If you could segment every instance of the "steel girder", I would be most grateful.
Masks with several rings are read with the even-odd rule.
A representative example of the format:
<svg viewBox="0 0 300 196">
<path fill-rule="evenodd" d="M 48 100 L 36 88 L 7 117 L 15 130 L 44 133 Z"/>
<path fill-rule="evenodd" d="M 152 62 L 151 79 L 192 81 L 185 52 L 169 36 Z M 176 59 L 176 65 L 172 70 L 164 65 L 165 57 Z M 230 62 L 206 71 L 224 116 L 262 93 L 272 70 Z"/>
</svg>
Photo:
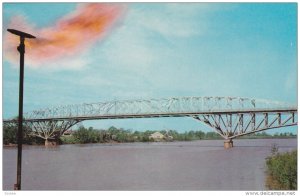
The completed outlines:
<svg viewBox="0 0 300 196">
<path fill-rule="evenodd" d="M 73 119 L 69 120 L 62 120 L 42 121 L 28 121 L 26 122 L 27 126 L 31 127 L 32 133 L 31 131 L 31 135 L 33 135 L 42 138 L 46 140 L 51 139 L 57 139 L 66 131 L 74 125 L 78 123 L 80 121 L 76 120 L 71 120 Z"/>
<path fill-rule="evenodd" d="M 193 118 L 204 123 L 212 128 L 220 135 L 226 140 L 235 138 L 241 136 L 254 133 L 265 130 L 284 127 L 297 125 L 297 116 L 296 118 L 297 112 L 295 111 L 287 111 L 283 112 L 254 112 L 234 113 L 212 114 L 202 115 L 198 115 L 190 116 Z"/>
<path fill-rule="evenodd" d="M 39 137 L 46 140 L 51 139 L 58 139 L 62 134 L 63 136 L 64 132 L 71 128 L 71 127 L 81 121 L 77 120 L 69 119 L 71 120 L 54 120 L 48 121 L 50 120 L 40 121 L 24 121 L 24 125 L 32 130 L 28 133 L 29 135 Z M 16 119 L 15 121 L 10 121 L 4 122 L 6 125 L 11 126 L 17 127 L 17 123 Z"/>
<path fill-rule="evenodd" d="M 96 103 L 72 105 L 53 107 L 33 111 L 24 114 L 24 120 L 32 129 L 34 135 L 44 138 L 53 138 L 61 136 L 65 131 L 77 123 L 84 120 L 105 119 L 136 118 L 178 117 L 192 117 L 197 120 L 202 122 L 211 127 L 225 139 L 232 139 L 236 137 L 268 129 L 297 125 L 297 118 L 294 116 L 297 115 L 297 106 L 281 102 L 258 99 L 235 97 L 179 97 L 175 98 L 154 99 L 142 100 L 135 100 L 115 101 Z M 3 123 L 8 123 L 16 121 L 7 119 Z"/>
<path fill-rule="evenodd" d="M 35 110 L 24 114 L 25 120 L 37 121 L 61 119 L 77 119 L 88 120 L 92 119 L 121 118 L 123 117 L 128 118 L 132 117 L 136 118 L 141 117 L 153 117 L 150 115 L 156 115 L 159 117 L 166 115 L 175 116 L 189 114 L 196 114 L 214 112 L 222 112 L 245 111 L 250 112 L 256 110 L 265 110 L 267 111 L 277 109 L 284 109 L 286 110 L 291 109 L 295 110 L 297 107 L 289 104 L 280 102 L 257 99 L 234 97 L 179 97 L 175 98 L 156 99 L 142 100 L 136 100 L 116 101 L 97 103 L 70 105 L 46 108 L 46 109 Z"/>
</svg>

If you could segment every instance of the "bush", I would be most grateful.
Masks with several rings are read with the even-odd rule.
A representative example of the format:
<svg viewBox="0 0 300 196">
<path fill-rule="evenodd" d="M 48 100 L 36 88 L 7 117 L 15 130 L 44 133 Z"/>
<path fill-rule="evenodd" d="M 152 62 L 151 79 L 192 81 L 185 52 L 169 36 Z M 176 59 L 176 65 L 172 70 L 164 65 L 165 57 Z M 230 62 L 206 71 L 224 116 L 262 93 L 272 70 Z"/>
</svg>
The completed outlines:
<svg viewBox="0 0 300 196">
<path fill-rule="evenodd" d="M 74 144 L 79 143 L 77 139 L 72 135 L 67 135 L 69 136 L 63 136 L 60 138 L 63 144 Z"/>
<path fill-rule="evenodd" d="M 12 143 L 16 144 L 17 142 L 17 127 L 12 126 L 8 126 L 4 125 L 3 128 L 3 144 L 8 145 L 6 144 Z"/>
<path fill-rule="evenodd" d="M 87 143 L 95 143 L 100 142 L 101 138 L 101 136 L 99 132 L 92 129 L 94 128 L 90 127 L 91 128 L 87 129 L 82 126 L 78 129 L 79 130 L 75 132 L 73 136 L 74 136 L 75 140 L 82 144 Z"/>
<path fill-rule="evenodd" d="M 273 155 L 267 158 L 266 162 L 267 168 L 267 174 L 266 185 L 269 189 L 274 190 L 297 190 L 297 150 L 295 150 L 295 151 L 283 153 L 282 154 L 278 153 L 273 153 Z"/>
<path fill-rule="evenodd" d="M 6 145 L 11 144 L 17 144 L 17 137 L 18 129 L 17 124 L 14 124 L 6 125 L 4 123 L 3 128 L 3 144 Z M 23 128 L 23 144 L 30 144 L 28 145 L 35 144 L 39 144 L 44 143 L 44 140 L 40 138 L 38 138 L 29 134 L 30 132 L 30 130 L 28 126 L 24 125 Z"/>
</svg>

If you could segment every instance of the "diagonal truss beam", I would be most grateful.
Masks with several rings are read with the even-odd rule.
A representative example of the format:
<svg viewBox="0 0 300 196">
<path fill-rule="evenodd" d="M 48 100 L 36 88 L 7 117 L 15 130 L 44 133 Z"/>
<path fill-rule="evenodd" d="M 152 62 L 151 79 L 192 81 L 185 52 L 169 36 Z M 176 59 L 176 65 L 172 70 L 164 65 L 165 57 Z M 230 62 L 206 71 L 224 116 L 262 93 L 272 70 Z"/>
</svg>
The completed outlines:
<svg viewBox="0 0 300 196">
<path fill-rule="evenodd" d="M 227 114 L 217 114 L 199 115 L 195 115 L 189 116 L 211 127 L 220 135 L 225 139 L 234 139 L 234 138 L 258 132 L 265 130 L 284 127 L 293 126 L 297 125 L 297 118 L 295 118 L 297 111 L 287 111 L 283 112 L 255 112 Z"/>
<path fill-rule="evenodd" d="M 66 131 L 74 125 L 81 121 L 75 120 L 54 120 L 52 121 L 27 121 L 26 124 L 27 126 L 31 127 L 31 135 L 36 136 L 42 138 L 46 140 L 51 139 L 57 139 L 62 135 L 63 135 L 65 131 Z"/>
<path fill-rule="evenodd" d="M 51 139 L 58 139 L 66 131 L 76 124 L 80 122 L 79 120 L 54 120 L 50 121 L 47 120 L 43 121 L 25 121 L 24 124 L 25 126 L 30 128 L 31 132 L 27 133 L 33 136 L 39 137 L 46 140 Z M 3 122 L 7 125 L 16 127 L 17 125 L 17 121 L 11 121 L 7 122 Z"/>
<path fill-rule="evenodd" d="M 143 100 L 130 100 L 72 105 L 53 107 L 32 111 L 24 114 L 24 122 L 32 128 L 32 134 L 45 139 L 50 138 L 56 138 L 62 135 L 68 129 L 77 123 L 85 120 L 108 119 L 141 118 L 179 117 L 191 117 L 198 121 L 200 121 L 212 128 L 225 139 L 232 139 L 244 135 L 253 133 L 264 130 L 297 125 L 297 106 L 281 102 L 258 99 L 235 97 L 178 97 L 176 98 L 153 99 Z M 15 123 L 15 119 L 9 119 L 2 121 L 5 123 Z"/>
<path fill-rule="evenodd" d="M 227 113 L 229 115 L 222 120 L 231 122 L 231 117 L 229 116 L 233 113 L 250 112 L 284 110 L 297 110 L 296 106 L 281 102 L 257 99 L 234 97 L 175 97 L 173 98 L 138 100 L 133 100 L 117 101 L 83 104 L 60 106 L 31 111 L 24 114 L 25 120 L 38 121 L 48 120 L 77 119 L 85 120 L 98 119 L 132 118 L 143 118 L 155 117 L 180 116 L 196 114 Z"/>
</svg>

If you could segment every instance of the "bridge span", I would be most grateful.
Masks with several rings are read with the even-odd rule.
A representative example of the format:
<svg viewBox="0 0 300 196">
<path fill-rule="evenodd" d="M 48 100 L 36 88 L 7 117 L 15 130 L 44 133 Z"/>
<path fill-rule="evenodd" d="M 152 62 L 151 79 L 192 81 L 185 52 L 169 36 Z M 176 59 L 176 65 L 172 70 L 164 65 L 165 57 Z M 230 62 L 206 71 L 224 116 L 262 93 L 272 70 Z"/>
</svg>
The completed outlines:
<svg viewBox="0 0 300 196">
<path fill-rule="evenodd" d="M 114 119 L 137 118 L 185 117 L 189 117 L 210 127 L 225 139 L 224 145 L 226 149 L 233 146 L 232 139 L 244 135 L 250 134 L 264 130 L 297 125 L 297 106 L 281 102 L 258 99 L 235 97 L 174 97 L 174 98 L 116 101 L 71 105 L 52 107 L 32 111 L 24 114 L 24 123 L 31 128 L 31 134 L 45 139 L 46 145 L 49 140 L 56 140 L 67 130 L 78 123 L 87 120 Z M 18 122 L 14 119 L 5 119 L 4 124 L 14 124 Z"/>
</svg>

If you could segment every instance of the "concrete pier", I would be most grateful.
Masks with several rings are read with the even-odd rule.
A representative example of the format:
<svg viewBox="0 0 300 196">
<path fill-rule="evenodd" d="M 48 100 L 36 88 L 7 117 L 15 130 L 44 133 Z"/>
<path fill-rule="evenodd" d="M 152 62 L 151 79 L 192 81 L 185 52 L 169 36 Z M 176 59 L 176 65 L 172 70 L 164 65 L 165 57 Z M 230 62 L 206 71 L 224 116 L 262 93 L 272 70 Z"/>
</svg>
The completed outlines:
<svg viewBox="0 0 300 196">
<path fill-rule="evenodd" d="M 225 149 L 229 149 L 233 147 L 233 143 L 232 139 L 227 139 L 229 140 L 225 140 L 224 143 L 224 147 Z"/>
<path fill-rule="evenodd" d="M 45 140 L 45 146 L 48 147 L 52 147 L 57 145 L 57 142 L 54 140 L 47 140 L 49 139 Z"/>
</svg>

